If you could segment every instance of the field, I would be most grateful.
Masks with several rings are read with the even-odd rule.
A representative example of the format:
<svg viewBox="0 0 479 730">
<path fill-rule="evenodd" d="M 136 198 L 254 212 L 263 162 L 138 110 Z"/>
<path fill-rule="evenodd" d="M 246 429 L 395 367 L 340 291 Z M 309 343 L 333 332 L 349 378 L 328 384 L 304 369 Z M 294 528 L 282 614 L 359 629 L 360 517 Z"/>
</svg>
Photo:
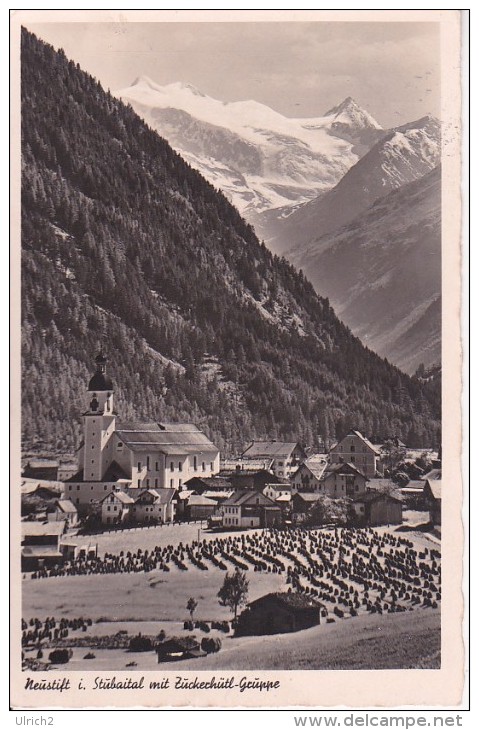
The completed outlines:
<svg viewBox="0 0 479 730">
<path fill-rule="evenodd" d="M 54 617 L 58 620 L 84 617 L 95 622 L 83 636 L 114 635 L 120 630 L 155 637 L 163 629 L 168 637 L 185 635 L 182 622 L 189 617 L 185 606 L 190 596 L 198 601 L 194 619 L 210 622 L 232 619 L 229 609 L 219 604 L 217 596 L 226 572 L 238 565 L 246 570 L 249 583 L 248 603 L 270 592 L 293 590 L 305 593 L 321 602 L 325 611 L 321 625 L 295 634 L 237 638 L 212 630 L 208 636 L 220 636 L 223 646 L 219 654 L 180 663 L 185 669 L 342 668 L 435 668 L 440 664 L 440 540 L 418 529 L 411 524 L 395 530 L 387 528 L 371 530 L 256 531 L 216 535 L 202 531 L 198 544 L 198 525 L 142 530 L 135 530 L 98 536 L 100 558 L 90 563 L 74 562 L 65 567 L 62 576 L 32 578 L 28 573 L 23 580 L 23 619 Z M 155 652 L 132 654 L 121 648 L 95 648 L 95 659 L 85 660 L 86 648 L 75 644 L 69 669 L 123 669 L 134 661 L 139 670 L 157 667 Z M 199 640 L 206 634 L 194 629 Z M 69 641 L 77 634 L 70 632 Z"/>
</svg>

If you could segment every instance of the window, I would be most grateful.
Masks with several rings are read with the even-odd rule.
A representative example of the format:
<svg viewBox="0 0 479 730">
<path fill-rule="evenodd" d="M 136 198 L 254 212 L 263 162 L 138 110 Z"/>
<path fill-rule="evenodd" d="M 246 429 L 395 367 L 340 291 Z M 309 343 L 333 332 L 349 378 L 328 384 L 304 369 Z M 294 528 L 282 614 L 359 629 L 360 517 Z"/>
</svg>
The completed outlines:
<svg viewBox="0 0 479 730">
<path fill-rule="evenodd" d="M 150 479 L 147 479 L 146 482 L 146 487 L 149 488 L 150 486 Z"/>
<path fill-rule="evenodd" d="M 122 442 L 118 442 L 117 447 L 117 449 L 122 449 L 123 445 L 123 443 Z"/>
<path fill-rule="evenodd" d="M 170 479 L 170 488 L 173 488 L 174 484 L 174 480 L 172 479 Z"/>
<path fill-rule="evenodd" d="M 111 508 L 108 504 L 107 509 L 108 512 L 109 510 L 110 512 Z"/>
<path fill-rule="evenodd" d="M 80 485 L 77 485 L 77 491 L 81 490 L 80 489 Z"/>
<path fill-rule="evenodd" d="M 279 461 L 278 464 L 278 465 L 282 467 L 283 465 L 284 467 L 284 463 L 283 461 Z"/>
<path fill-rule="evenodd" d="M 158 478 L 155 478 L 155 488 L 159 487 L 158 486 Z"/>
<path fill-rule="evenodd" d="M 182 469 L 182 463 L 180 462 L 178 462 L 178 469 L 181 473 Z"/>
<path fill-rule="evenodd" d="M 212 472 L 214 470 L 214 466 L 212 461 L 210 464 L 210 468 Z"/>
<path fill-rule="evenodd" d="M 113 511 L 117 511 L 117 507 L 115 504 L 113 507 Z"/>
<path fill-rule="evenodd" d="M 93 490 L 94 486 L 93 488 L 93 484 L 91 487 L 91 490 Z"/>
<path fill-rule="evenodd" d="M 137 469 L 137 471 L 141 471 L 141 462 L 138 462 Z"/>
<path fill-rule="evenodd" d="M 69 485 L 68 490 L 69 491 L 73 490 L 72 489 L 72 485 Z"/>
<path fill-rule="evenodd" d="M 146 467 L 148 471 L 150 468 L 150 458 L 151 457 L 147 456 L 147 460 Z"/>
<path fill-rule="evenodd" d="M 206 467 L 205 462 L 202 462 L 202 471 L 204 472 L 206 471 Z"/>
<path fill-rule="evenodd" d="M 170 462 L 170 470 L 173 471 L 174 471 L 174 463 L 172 462 Z"/>
<path fill-rule="evenodd" d="M 160 462 L 156 461 L 155 466 L 155 470 L 158 471 L 159 469 L 159 463 Z"/>
<path fill-rule="evenodd" d="M 183 480 L 179 479 L 179 484 L 178 482 L 180 488 L 182 485 L 182 481 Z"/>
<path fill-rule="evenodd" d="M 141 481 L 142 480 L 138 479 L 137 484 L 138 488 L 142 487 L 141 486 Z"/>
<path fill-rule="evenodd" d="M 352 442 L 350 446 L 350 451 L 353 452 L 355 452 L 355 446 Z"/>
<path fill-rule="evenodd" d="M 193 462 L 193 466 L 194 470 L 197 470 L 197 456 L 194 456 Z"/>
<path fill-rule="evenodd" d="M 355 461 L 355 456 L 351 456 L 351 462 L 354 463 Z"/>
<path fill-rule="evenodd" d="M 107 485 L 104 485 L 104 490 L 107 490 Z"/>
</svg>

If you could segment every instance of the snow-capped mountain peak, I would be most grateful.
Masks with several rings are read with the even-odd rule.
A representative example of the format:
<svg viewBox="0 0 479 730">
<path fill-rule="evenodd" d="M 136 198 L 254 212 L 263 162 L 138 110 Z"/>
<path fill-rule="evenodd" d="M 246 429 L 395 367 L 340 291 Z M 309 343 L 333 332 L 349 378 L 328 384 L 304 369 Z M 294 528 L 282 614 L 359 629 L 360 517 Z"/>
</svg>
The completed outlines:
<svg viewBox="0 0 479 730">
<path fill-rule="evenodd" d="M 338 124 L 359 129 L 382 129 L 381 125 L 350 96 L 349 96 L 338 105 L 326 112 L 325 117 L 334 117 L 333 127 Z"/>
<path fill-rule="evenodd" d="M 298 119 L 290 118 L 255 100 L 221 101 L 207 95 L 188 83 L 176 82 L 161 86 L 146 76 L 140 76 L 131 87 L 116 92 L 116 96 L 127 102 L 194 167 L 198 169 L 214 186 L 221 188 L 243 214 L 255 216 L 265 211 L 281 208 L 291 209 L 334 187 L 347 170 L 358 161 L 366 135 L 369 149 L 381 128 L 379 124 L 350 97 L 324 117 Z"/>
</svg>

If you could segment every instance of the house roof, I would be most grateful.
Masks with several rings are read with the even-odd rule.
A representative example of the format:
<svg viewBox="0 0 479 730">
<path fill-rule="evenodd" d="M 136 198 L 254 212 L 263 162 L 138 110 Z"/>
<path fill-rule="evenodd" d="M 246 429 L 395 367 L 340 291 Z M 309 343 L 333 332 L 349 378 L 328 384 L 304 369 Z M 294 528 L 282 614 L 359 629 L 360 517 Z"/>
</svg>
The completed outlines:
<svg viewBox="0 0 479 730">
<path fill-rule="evenodd" d="M 374 491 L 370 491 L 362 495 L 359 495 L 353 498 L 353 501 L 359 503 L 369 504 L 375 501 L 390 500 L 401 503 L 400 495 L 396 493 L 392 494 L 388 494 L 383 492 Z"/>
<path fill-rule="evenodd" d="M 195 506 L 211 506 L 216 507 L 217 503 L 214 499 L 211 499 L 202 495 L 192 494 L 188 501 L 188 507 Z"/>
<path fill-rule="evenodd" d="M 287 483 L 269 483 L 265 485 L 265 488 L 273 489 L 276 491 L 287 492 L 291 493 L 292 489 L 292 487 L 289 481 L 285 482 Z"/>
<path fill-rule="evenodd" d="M 21 547 L 21 556 L 26 557 L 36 558 L 38 559 L 56 557 L 61 558 L 62 554 L 56 546 L 52 545 L 29 545 Z"/>
<path fill-rule="evenodd" d="M 107 499 L 113 494 L 118 501 L 125 505 L 132 504 L 136 501 L 124 492 L 120 491 L 111 491 L 104 497 L 99 502 L 103 502 Z"/>
<path fill-rule="evenodd" d="M 331 448 L 331 451 L 336 449 L 342 442 L 346 437 L 351 435 L 355 435 L 378 456 L 380 456 L 380 448 L 374 445 L 362 434 L 358 431 L 354 429 L 350 431 L 346 435 Z"/>
<path fill-rule="evenodd" d="M 54 469 L 59 467 L 59 463 L 57 460 L 43 459 L 30 459 L 27 464 L 25 468 L 41 469 L 50 468 Z"/>
<path fill-rule="evenodd" d="M 324 471 L 322 476 L 322 480 L 326 479 L 326 478 L 332 474 L 344 473 L 349 474 L 353 472 L 365 478 L 365 475 L 356 467 L 352 464 L 348 462 L 343 462 L 335 464 L 328 464 Z"/>
<path fill-rule="evenodd" d="M 76 507 L 71 500 L 67 499 L 65 500 L 58 500 L 57 505 L 60 510 L 61 511 L 68 514 L 75 514 L 77 513 L 77 509 Z"/>
<path fill-rule="evenodd" d="M 25 521 L 21 522 L 22 539 L 27 537 L 56 536 L 60 536 L 64 533 L 66 526 L 66 520 L 59 520 L 61 521 L 49 522 Z"/>
<path fill-rule="evenodd" d="M 286 502 L 290 502 L 292 498 L 291 493 L 287 494 L 283 494 L 275 498 L 275 502 L 286 503 Z"/>
<path fill-rule="evenodd" d="M 221 490 L 225 488 L 231 488 L 231 483 L 230 478 L 225 476 L 221 476 L 203 477 L 196 476 L 191 478 L 185 482 L 185 486 L 190 486 L 194 488 L 198 485 L 200 486 L 204 486 L 210 490 Z"/>
<path fill-rule="evenodd" d="M 63 482 L 56 482 L 45 480 L 41 480 L 30 478 L 22 478 L 21 483 L 21 494 L 24 495 L 33 494 L 38 491 L 44 490 L 51 493 L 52 497 L 60 495 L 63 487 Z"/>
<path fill-rule="evenodd" d="M 255 499 L 258 497 L 262 498 L 262 500 L 266 500 L 266 505 L 276 506 L 275 505 L 274 501 L 269 498 L 260 491 L 258 490 L 247 489 L 243 490 L 238 490 L 229 498 L 223 502 L 223 506 L 239 506 L 244 504 L 253 498 Z"/>
<path fill-rule="evenodd" d="M 259 458 L 263 457 L 276 458 L 288 458 L 294 449 L 298 446 L 298 442 L 282 442 L 272 440 L 274 441 L 253 441 L 242 454 L 242 458 Z"/>
<path fill-rule="evenodd" d="M 167 455 L 212 454 L 217 454 L 218 450 L 205 434 L 191 424 L 173 424 L 128 422 L 118 424 L 115 432 L 120 440 L 128 446 L 133 452 L 142 452 L 159 451 Z"/>
<path fill-rule="evenodd" d="M 261 459 L 248 458 L 244 460 L 238 459 L 226 459 L 221 461 L 221 473 L 225 475 L 229 475 L 232 473 L 256 471 L 266 470 L 270 472 L 273 461 L 272 457 Z"/>
<path fill-rule="evenodd" d="M 225 500 L 232 496 L 233 490 L 222 491 L 218 491 L 214 490 L 215 491 L 207 491 L 203 492 L 203 496 L 217 501 L 220 500 Z"/>
<path fill-rule="evenodd" d="M 405 487 L 406 489 L 417 490 L 422 490 L 424 486 L 424 480 L 410 480 Z"/>
<path fill-rule="evenodd" d="M 179 492 L 178 491 L 177 498 L 181 500 L 185 500 L 189 499 L 192 495 L 197 493 L 193 490 L 183 490 Z"/>
<path fill-rule="evenodd" d="M 301 464 L 296 471 L 293 476 L 294 476 L 305 469 L 309 471 L 312 475 L 314 477 L 319 480 L 322 476 L 326 468 L 328 463 L 325 457 L 315 455 L 310 457 Z"/>
<path fill-rule="evenodd" d="M 318 501 L 321 495 L 311 492 L 298 492 L 292 497 L 297 499 L 300 498 L 304 501 L 307 502 L 313 502 Z"/>
<path fill-rule="evenodd" d="M 272 603 L 287 608 L 294 609 L 315 608 L 319 608 L 324 605 L 312 597 L 296 592 L 277 592 L 264 595 L 249 604 L 249 608 L 254 608 L 259 607 L 264 604 Z"/>
<path fill-rule="evenodd" d="M 442 480 L 438 479 L 428 479 L 426 483 L 429 487 L 434 498 L 440 501 L 441 497 L 441 490 Z"/>
</svg>

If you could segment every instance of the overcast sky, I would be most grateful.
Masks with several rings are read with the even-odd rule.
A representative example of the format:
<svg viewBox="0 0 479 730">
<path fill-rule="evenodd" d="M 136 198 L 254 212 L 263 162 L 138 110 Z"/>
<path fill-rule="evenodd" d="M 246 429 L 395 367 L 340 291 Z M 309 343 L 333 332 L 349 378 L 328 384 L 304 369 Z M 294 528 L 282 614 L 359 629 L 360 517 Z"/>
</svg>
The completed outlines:
<svg viewBox="0 0 479 730">
<path fill-rule="evenodd" d="M 147 75 L 161 85 L 178 81 L 191 83 L 204 93 L 223 101 L 255 99 L 290 117 L 319 116 L 350 95 L 386 128 L 417 119 L 429 112 L 439 117 L 440 93 L 440 71 L 439 24 L 411 22 L 355 22 L 197 23 L 27 23 L 28 29 L 57 48 L 62 47 L 67 55 L 112 91 L 129 86 L 138 75 Z"/>
</svg>

